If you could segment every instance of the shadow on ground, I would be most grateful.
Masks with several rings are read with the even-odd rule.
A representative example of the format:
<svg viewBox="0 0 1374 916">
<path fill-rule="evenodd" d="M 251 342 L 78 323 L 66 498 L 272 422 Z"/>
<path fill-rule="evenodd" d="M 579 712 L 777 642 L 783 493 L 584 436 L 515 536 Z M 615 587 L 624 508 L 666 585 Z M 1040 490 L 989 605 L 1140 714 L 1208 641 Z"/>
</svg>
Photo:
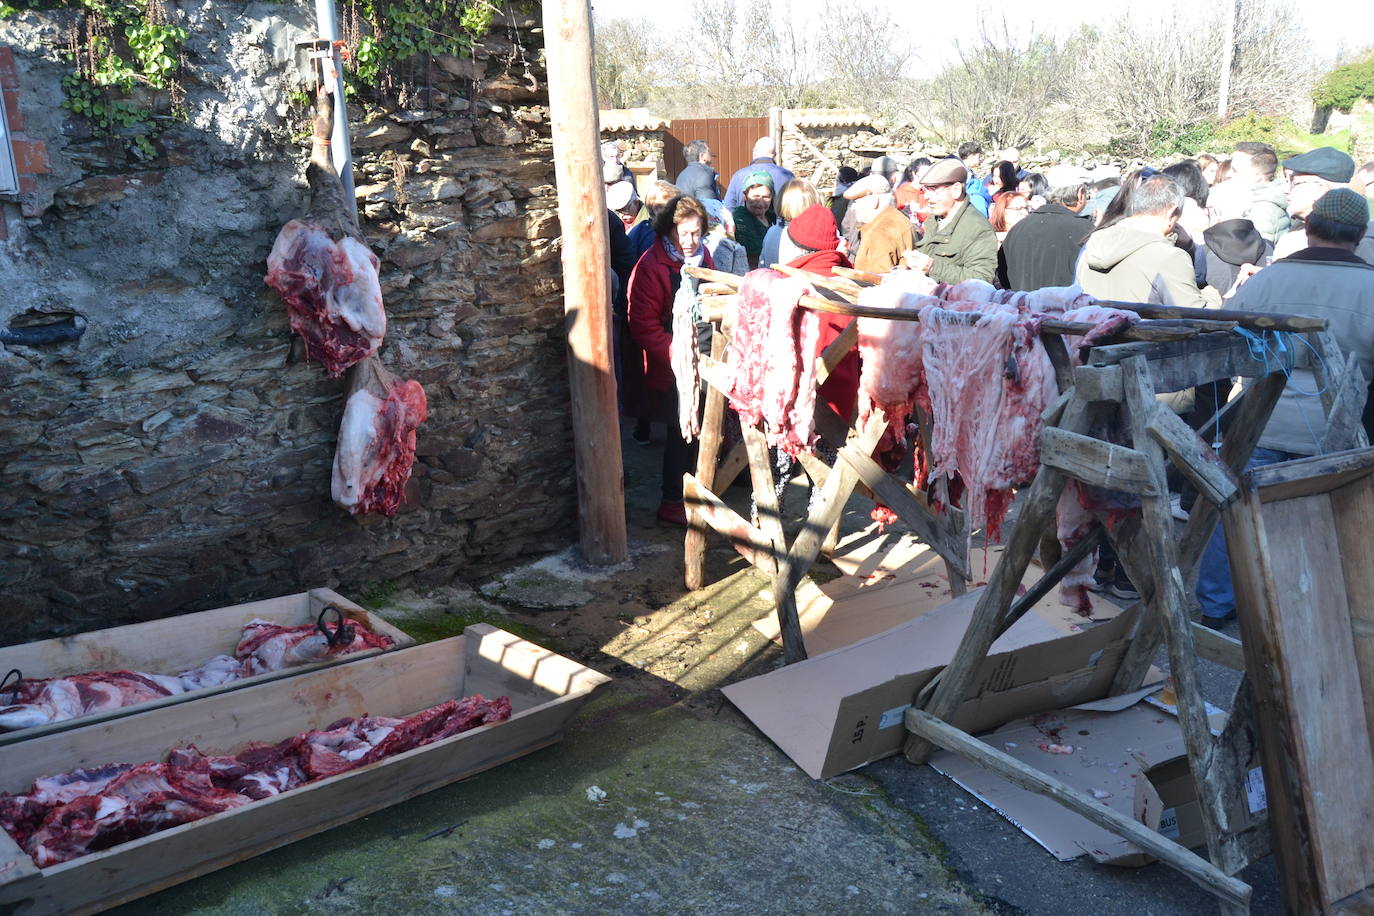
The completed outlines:
<svg viewBox="0 0 1374 916">
<path fill-rule="evenodd" d="M 893 758 L 824 782 L 812 781 L 723 699 L 719 686 L 778 667 L 781 653 L 750 625 L 771 609 L 766 582 L 718 539 L 708 552 L 706 588 L 684 595 L 681 562 L 682 530 L 656 524 L 660 444 L 638 446 L 625 438 L 631 562 L 612 572 L 583 568 L 571 551 L 513 571 L 471 593 L 452 589 L 417 594 L 398 582 L 369 595 L 374 608 L 423 641 L 459 634 L 469 623 L 488 621 L 592 666 L 615 679 L 588 706 L 561 743 L 444 789 L 126 906 L 119 913 L 272 914 L 321 912 L 522 914 L 641 913 L 847 914 L 944 912 L 1182 914 L 1213 911 L 1208 896 L 1162 865 L 1132 871 L 1056 860 L 935 771 Z M 1256 912 L 1281 912 L 1271 868 L 1263 863 L 1242 876 L 1256 884 Z M 727 500 L 746 514 L 749 491 L 737 486 Z M 806 495 L 792 492 L 784 511 L 801 514 Z M 850 524 L 866 522 L 867 507 L 855 500 Z"/>
</svg>

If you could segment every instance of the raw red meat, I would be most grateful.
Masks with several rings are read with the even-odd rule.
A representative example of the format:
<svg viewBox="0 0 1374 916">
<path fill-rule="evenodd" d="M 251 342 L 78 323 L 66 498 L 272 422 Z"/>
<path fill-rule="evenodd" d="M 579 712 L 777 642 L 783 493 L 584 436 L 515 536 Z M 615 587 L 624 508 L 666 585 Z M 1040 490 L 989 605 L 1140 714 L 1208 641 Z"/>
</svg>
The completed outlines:
<svg viewBox="0 0 1374 916">
<path fill-rule="evenodd" d="M 378 260 L 362 241 L 349 235 L 335 241 L 322 225 L 292 219 L 283 227 L 269 256 L 266 283 L 278 291 L 288 308 L 291 328 L 303 338 L 308 358 L 319 359 L 332 377 L 338 377 L 346 368 L 375 353 L 385 335 L 386 323 L 378 274 Z"/>
<path fill-rule="evenodd" d="M 325 624 L 334 638 L 332 643 L 315 624 L 287 627 L 257 618 L 245 626 L 234 656 L 221 655 L 176 676 L 122 670 L 79 673 L 51 679 L 23 679 L 6 687 L 3 693 L 12 694 L 12 704 L 0 709 L 0 731 L 29 728 L 117 709 L 184 692 L 220 685 L 237 679 L 373 648 L 389 648 L 394 640 L 351 621 L 344 628 L 344 640 L 338 638 L 341 623 Z"/>
<path fill-rule="evenodd" d="M 311 205 L 303 219 L 288 221 L 279 234 L 268 259 L 267 284 L 276 289 L 287 305 L 292 329 L 303 337 L 308 357 L 321 359 L 330 375 L 337 378 L 344 370 L 376 352 L 386 331 L 386 318 L 380 290 L 377 259 L 364 242 L 353 212 L 346 204 L 343 188 L 330 156 L 333 99 L 326 91 L 317 94 L 311 157 L 305 174 L 311 190 Z"/>
<path fill-rule="evenodd" d="M 355 623 L 334 622 L 322 624 L 331 634 L 326 635 L 318 625 L 282 626 L 263 619 L 255 619 L 246 624 L 234 655 L 246 665 L 245 676 L 280 670 L 299 665 L 317 662 L 327 658 L 375 648 L 388 648 L 395 642 L 388 636 L 374 633 Z"/>
<path fill-rule="evenodd" d="M 184 692 L 184 687 L 179 678 L 120 670 L 75 674 L 61 678 L 41 679 L 24 679 L 5 689 L 14 691 L 12 704 L 0 710 L 0 731 L 28 728 L 114 709 Z"/>
<path fill-rule="evenodd" d="M 412 380 L 402 382 L 371 360 L 356 368 L 353 388 L 345 408 L 332 470 L 331 494 L 335 502 L 353 514 L 379 513 L 392 517 L 405 499 L 405 486 L 410 478 L 415 456 L 417 427 L 427 418 L 427 399 L 421 384 Z"/>
<path fill-rule="evenodd" d="M 491 700 L 475 695 L 433 706 L 406 718 L 369 717 L 341 719 L 325 729 L 306 732 L 273 745 L 252 745 L 235 755 L 207 756 L 194 747 L 170 750 L 166 763 L 116 764 L 39 779 L 25 796 L 0 794 L 0 824 L 40 867 L 46 867 L 283 792 L 312 781 L 325 778 L 485 725 L 507 720 L 513 712 L 507 696 Z"/>
<path fill-rule="evenodd" d="M 753 425 L 763 423 L 769 444 L 792 454 L 811 449 L 814 443 L 815 370 L 821 321 L 815 311 L 798 307 L 800 296 L 815 292 L 808 284 L 766 269 L 747 273 L 741 287 L 727 362 L 734 374 L 729 400 L 743 423 Z"/>
</svg>

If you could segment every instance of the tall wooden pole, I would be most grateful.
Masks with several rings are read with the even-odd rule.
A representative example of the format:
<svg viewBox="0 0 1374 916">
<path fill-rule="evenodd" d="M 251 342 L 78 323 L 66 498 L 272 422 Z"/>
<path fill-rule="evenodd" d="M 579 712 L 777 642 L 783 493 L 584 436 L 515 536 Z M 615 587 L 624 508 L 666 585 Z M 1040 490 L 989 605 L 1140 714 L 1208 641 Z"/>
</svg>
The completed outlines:
<svg viewBox="0 0 1374 916">
<path fill-rule="evenodd" d="M 559 217 L 562 229 L 565 311 L 579 512 L 580 542 L 584 559 L 597 566 L 623 562 L 628 556 L 623 487 L 623 473 L 612 349 L 608 226 L 599 148 L 590 11 L 588 0 L 544 0 L 542 6 Z"/>
</svg>

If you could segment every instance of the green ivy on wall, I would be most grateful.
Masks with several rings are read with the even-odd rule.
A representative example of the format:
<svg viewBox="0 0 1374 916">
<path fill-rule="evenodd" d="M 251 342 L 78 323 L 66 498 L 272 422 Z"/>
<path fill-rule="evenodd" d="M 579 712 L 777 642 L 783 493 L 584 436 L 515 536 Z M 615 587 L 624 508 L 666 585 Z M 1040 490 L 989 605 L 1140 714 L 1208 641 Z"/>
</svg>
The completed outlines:
<svg viewBox="0 0 1374 916">
<path fill-rule="evenodd" d="M 185 29 L 168 23 L 165 7 L 155 0 L 0 0 L 0 18 L 7 18 L 25 10 L 74 8 L 80 13 L 66 51 L 75 68 L 63 78 L 64 107 L 85 120 L 95 129 L 122 141 L 126 149 L 143 159 L 156 158 L 153 140 L 161 131 L 161 124 L 149 106 L 148 93 L 167 93 L 174 118 L 183 117 L 182 92 L 176 78 L 180 65 L 180 51 L 188 36 Z"/>
<path fill-rule="evenodd" d="M 348 0 L 346 25 L 351 51 L 349 74 L 353 86 L 387 87 L 398 81 L 398 65 L 424 55 L 470 56 L 473 45 L 488 31 L 500 8 L 490 0 Z"/>
</svg>

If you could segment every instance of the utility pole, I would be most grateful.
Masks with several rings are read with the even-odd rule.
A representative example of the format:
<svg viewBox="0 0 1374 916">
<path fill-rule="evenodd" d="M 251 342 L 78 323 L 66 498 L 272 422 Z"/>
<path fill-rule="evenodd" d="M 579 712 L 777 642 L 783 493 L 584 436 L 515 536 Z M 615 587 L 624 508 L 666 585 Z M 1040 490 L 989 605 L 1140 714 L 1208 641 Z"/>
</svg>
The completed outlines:
<svg viewBox="0 0 1374 916">
<path fill-rule="evenodd" d="M 608 226 L 598 138 L 590 6 L 588 0 L 544 0 L 542 6 L 559 217 L 562 233 L 565 305 L 581 550 L 585 561 L 603 567 L 625 561 L 628 555 L 618 414 L 612 351 Z"/>
</svg>

